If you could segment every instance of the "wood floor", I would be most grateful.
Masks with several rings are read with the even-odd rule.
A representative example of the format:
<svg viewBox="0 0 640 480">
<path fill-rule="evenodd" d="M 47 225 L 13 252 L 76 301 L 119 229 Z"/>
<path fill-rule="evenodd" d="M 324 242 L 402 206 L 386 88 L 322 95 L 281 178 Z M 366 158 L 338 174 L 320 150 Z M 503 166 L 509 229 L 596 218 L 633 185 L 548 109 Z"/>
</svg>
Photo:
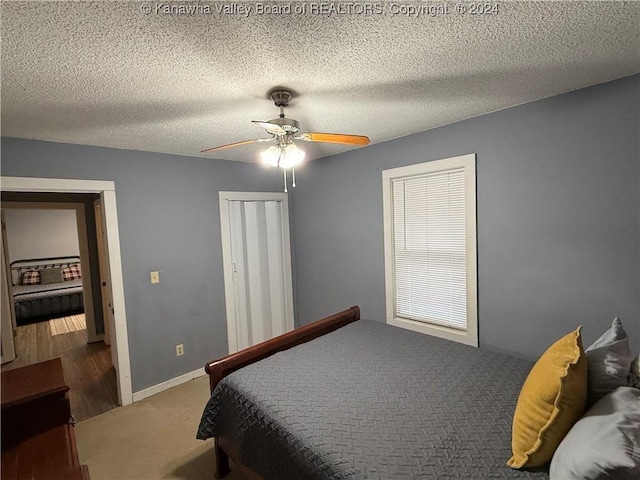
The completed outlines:
<svg viewBox="0 0 640 480">
<path fill-rule="evenodd" d="M 117 406 L 117 396 L 115 370 L 111 362 L 111 349 L 102 342 L 87 344 L 86 328 L 78 330 L 84 325 L 84 314 L 17 327 L 16 341 L 17 359 L 2 366 L 2 371 L 8 370 L 54 358 L 61 357 L 66 381 L 70 388 L 69 396 L 72 413 L 76 421 L 84 420 L 109 410 Z"/>
</svg>

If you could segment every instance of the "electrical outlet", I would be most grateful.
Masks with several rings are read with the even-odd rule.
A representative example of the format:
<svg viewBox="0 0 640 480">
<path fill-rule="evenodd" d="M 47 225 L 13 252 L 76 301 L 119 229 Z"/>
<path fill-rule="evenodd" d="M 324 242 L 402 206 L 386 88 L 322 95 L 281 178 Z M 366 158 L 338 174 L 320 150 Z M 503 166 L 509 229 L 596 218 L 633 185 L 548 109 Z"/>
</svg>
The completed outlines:
<svg viewBox="0 0 640 480">
<path fill-rule="evenodd" d="M 184 353 L 184 348 L 183 344 L 179 344 L 177 345 L 176 346 L 176 356 L 182 356 Z"/>
<path fill-rule="evenodd" d="M 152 284 L 156 284 L 160 283 L 159 274 L 159 272 L 157 271 L 152 271 L 154 272 L 150 272 L 150 280 Z"/>
</svg>

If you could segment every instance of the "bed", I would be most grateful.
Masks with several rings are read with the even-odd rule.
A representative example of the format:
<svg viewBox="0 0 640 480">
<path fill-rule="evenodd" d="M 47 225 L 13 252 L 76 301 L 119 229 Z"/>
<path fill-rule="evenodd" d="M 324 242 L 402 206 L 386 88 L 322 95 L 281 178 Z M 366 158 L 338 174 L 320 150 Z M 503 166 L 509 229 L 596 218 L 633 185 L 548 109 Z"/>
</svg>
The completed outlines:
<svg viewBox="0 0 640 480">
<path fill-rule="evenodd" d="M 19 326 L 82 312 L 84 308 L 80 261 L 79 256 L 66 256 L 46 258 L 24 259 L 11 262 L 12 290 L 17 325 Z"/>
<path fill-rule="evenodd" d="M 548 467 L 525 470 L 513 470 L 505 465 L 511 454 L 511 423 L 519 392 L 534 362 L 412 332 L 375 321 L 361 320 L 358 306 L 345 311 L 206 365 L 212 395 L 204 410 L 197 435 L 201 439 L 215 438 L 217 478 L 223 478 L 229 470 L 229 457 L 248 479 L 287 479 L 372 480 L 458 478 L 549 478 Z"/>
</svg>

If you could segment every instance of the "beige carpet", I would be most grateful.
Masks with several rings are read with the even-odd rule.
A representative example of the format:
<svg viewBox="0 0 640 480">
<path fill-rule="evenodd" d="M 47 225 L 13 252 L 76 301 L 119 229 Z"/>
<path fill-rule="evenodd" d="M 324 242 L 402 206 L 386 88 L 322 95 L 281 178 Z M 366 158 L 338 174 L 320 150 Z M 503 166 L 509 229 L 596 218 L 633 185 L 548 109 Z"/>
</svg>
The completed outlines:
<svg viewBox="0 0 640 480">
<path fill-rule="evenodd" d="M 75 430 L 80 461 L 88 466 L 92 480 L 153 480 L 164 479 L 213 480 L 214 466 L 213 440 L 197 441 L 195 436 L 202 411 L 208 398 L 208 377 L 204 376 L 125 407 L 120 407 L 77 424 Z M 224 480 L 244 480 L 243 476 L 233 472 Z"/>
</svg>

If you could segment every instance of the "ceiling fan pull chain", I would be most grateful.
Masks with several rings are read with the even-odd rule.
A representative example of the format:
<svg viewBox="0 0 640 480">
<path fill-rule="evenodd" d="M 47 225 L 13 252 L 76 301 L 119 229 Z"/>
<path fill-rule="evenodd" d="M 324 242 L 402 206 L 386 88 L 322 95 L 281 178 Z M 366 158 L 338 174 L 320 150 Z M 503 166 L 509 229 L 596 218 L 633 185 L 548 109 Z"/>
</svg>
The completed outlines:
<svg viewBox="0 0 640 480">
<path fill-rule="evenodd" d="M 292 173 L 292 187 L 294 188 L 296 187 L 295 174 L 295 167 L 294 165 L 291 169 Z"/>
<path fill-rule="evenodd" d="M 284 178 L 284 193 L 288 193 L 287 186 L 287 181 L 286 170 L 287 169 L 283 168 Z"/>
</svg>

